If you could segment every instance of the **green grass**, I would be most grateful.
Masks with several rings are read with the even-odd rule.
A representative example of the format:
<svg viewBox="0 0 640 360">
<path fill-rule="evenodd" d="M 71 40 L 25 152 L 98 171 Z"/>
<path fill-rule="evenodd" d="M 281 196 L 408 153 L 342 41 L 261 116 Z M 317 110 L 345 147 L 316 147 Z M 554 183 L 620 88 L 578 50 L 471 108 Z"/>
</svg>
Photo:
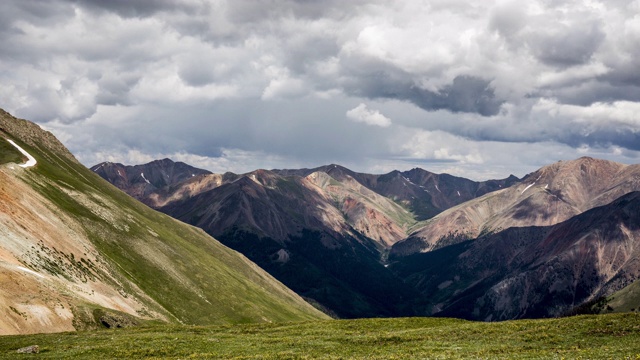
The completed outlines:
<svg viewBox="0 0 640 360">
<path fill-rule="evenodd" d="M 11 162 L 19 164 L 23 162 L 23 157 L 21 153 L 12 145 L 7 141 L 5 140 L 3 132 L 0 132 L 0 164 L 3 164 Z"/>
<path fill-rule="evenodd" d="M 619 312 L 640 311 L 640 281 L 635 281 L 635 282 L 606 298 L 606 305 L 602 306 L 602 311 L 609 312 Z"/>
<path fill-rule="evenodd" d="M 437 318 L 422 318 L 335 320 L 295 323 L 197 327 L 193 326 L 159 326 L 72 333 L 11 336 L 0 337 L 0 358 L 15 359 L 24 358 L 55 359 L 133 358 L 182 359 L 200 358 L 251 359 L 300 359 L 321 358 L 334 359 L 357 358 L 377 359 L 456 358 L 510 359 L 514 358 L 543 359 L 595 359 L 599 358 L 628 359 L 640 359 L 640 315 L 624 314 L 582 316 L 556 319 L 511 321 L 498 323 L 486 323 Z M 39 345 L 41 352 L 37 355 L 17 355 L 15 349 L 35 344 Z"/>
</svg>

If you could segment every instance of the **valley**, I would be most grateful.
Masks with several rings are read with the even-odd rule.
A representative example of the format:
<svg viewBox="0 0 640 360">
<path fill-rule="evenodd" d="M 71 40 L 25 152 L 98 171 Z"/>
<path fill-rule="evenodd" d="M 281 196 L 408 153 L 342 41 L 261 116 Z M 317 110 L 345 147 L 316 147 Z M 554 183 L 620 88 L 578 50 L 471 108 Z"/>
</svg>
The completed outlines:
<svg viewBox="0 0 640 360">
<path fill-rule="evenodd" d="M 640 167 L 585 157 L 546 166 L 520 179 L 514 176 L 505 179 L 476 182 L 443 174 L 433 174 L 421 169 L 377 175 L 357 173 L 335 164 L 309 169 L 287 170 L 258 170 L 244 174 L 199 174 L 166 185 L 171 169 L 180 166 L 185 174 L 195 174 L 197 170 L 167 159 L 133 167 L 110 163 L 98 164 L 91 169 L 116 184 L 130 184 L 120 188 L 157 210 L 201 228 L 228 246 L 244 254 L 296 292 L 334 316 L 345 318 L 404 316 L 447 316 L 486 321 L 561 316 L 632 285 L 640 275 L 640 268 L 635 251 L 640 237 L 637 215 Z M 167 166 L 158 183 L 141 178 L 143 172 L 157 171 Z M 131 175 L 114 177 L 115 173 Z"/>
</svg>

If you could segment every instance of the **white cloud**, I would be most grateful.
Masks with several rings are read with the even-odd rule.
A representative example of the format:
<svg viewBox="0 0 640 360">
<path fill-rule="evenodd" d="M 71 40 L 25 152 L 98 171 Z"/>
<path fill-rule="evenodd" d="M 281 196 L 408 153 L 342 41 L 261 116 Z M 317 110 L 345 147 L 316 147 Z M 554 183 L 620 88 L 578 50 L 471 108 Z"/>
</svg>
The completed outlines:
<svg viewBox="0 0 640 360">
<path fill-rule="evenodd" d="M 364 103 L 360 103 L 358 106 L 346 112 L 346 116 L 350 119 L 357 122 L 361 122 L 369 125 L 383 127 L 389 127 L 392 123 L 390 119 L 380 113 L 379 111 L 375 110 L 368 109 Z"/>
</svg>

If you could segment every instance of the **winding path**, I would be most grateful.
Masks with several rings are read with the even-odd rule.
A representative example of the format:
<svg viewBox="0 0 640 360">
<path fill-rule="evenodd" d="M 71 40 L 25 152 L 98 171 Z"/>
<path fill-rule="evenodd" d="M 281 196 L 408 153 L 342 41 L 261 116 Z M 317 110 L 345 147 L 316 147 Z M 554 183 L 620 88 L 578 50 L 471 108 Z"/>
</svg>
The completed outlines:
<svg viewBox="0 0 640 360">
<path fill-rule="evenodd" d="M 37 162 L 35 158 L 18 145 L 13 141 L 9 139 L 6 139 L 7 141 L 19 150 L 22 154 L 28 158 L 27 162 L 18 166 L 25 168 L 31 167 L 37 164 Z"/>
</svg>

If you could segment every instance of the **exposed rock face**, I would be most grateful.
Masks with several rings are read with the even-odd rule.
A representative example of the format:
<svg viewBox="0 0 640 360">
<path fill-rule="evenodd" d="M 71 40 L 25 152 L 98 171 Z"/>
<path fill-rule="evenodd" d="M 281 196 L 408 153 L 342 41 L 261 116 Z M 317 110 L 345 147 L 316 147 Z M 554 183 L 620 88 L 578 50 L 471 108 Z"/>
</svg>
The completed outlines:
<svg viewBox="0 0 640 360">
<path fill-rule="evenodd" d="M 2 109 L 0 109 L 0 130 L 6 134 L 10 134 L 25 143 L 32 147 L 50 150 L 58 156 L 62 156 L 73 161 L 78 162 L 75 158 L 63 144 L 51 133 L 42 129 L 35 123 L 25 120 L 16 118 Z"/>
<path fill-rule="evenodd" d="M 510 185 L 519 179 L 513 176 L 507 179 L 477 182 L 444 174 L 438 175 L 419 169 L 403 172 L 394 172 L 384 175 L 374 175 L 358 173 L 337 165 L 329 165 L 313 169 L 287 170 L 258 170 L 242 175 L 231 174 L 214 174 L 166 159 L 142 165 L 130 166 L 113 163 L 101 163 L 90 168 L 96 173 L 129 194 L 152 207 L 205 229 L 216 236 L 233 226 L 255 228 L 259 234 L 285 240 L 290 234 L 299 234 L 300 228 L 326 230 L 348 235 L 354 230 L 376 242 L 382 248 L 387 248 L 407 237 L 407 232 L 419 219 L 432 216 L 450 207 L 484 194 Z M 263 204 L 255 209 L 248 204 L 247 196 Z M 291 213 L 299 213 L 305 220 L 295 220 Z M 187 212 L 192 217 L 198 217 L 198 221 L 186 219 Z M 278 207 L 291 209 L 283 213 Z M 209 203 L 206 211 L 203 203 Z M 270 211 L 264 207 L 274 207 Z M 259 213 L 267 216 L 255 216 Z M 245 204 L 239 209 L 238 204 Z"/>
<path fill-rule="evenodd" d="M 404 255 L 432 250 L 461 241 L 475 238 L 483 234 L 514 227 L 545 226 L 556 224 L 597 206 L 604 205 L 627 193 L 640 190 L 640 165 L 626 165 L 609 161 L 584 157 L 577 160 L 554 163 L 528 175 L 519 183 L 509 188 L 491 193 L 450 209 L 427 221 L 425 225 L 410 235 L 408 239 L 394 246 L 392 253 L 398 255 Z"/>
</svg>

